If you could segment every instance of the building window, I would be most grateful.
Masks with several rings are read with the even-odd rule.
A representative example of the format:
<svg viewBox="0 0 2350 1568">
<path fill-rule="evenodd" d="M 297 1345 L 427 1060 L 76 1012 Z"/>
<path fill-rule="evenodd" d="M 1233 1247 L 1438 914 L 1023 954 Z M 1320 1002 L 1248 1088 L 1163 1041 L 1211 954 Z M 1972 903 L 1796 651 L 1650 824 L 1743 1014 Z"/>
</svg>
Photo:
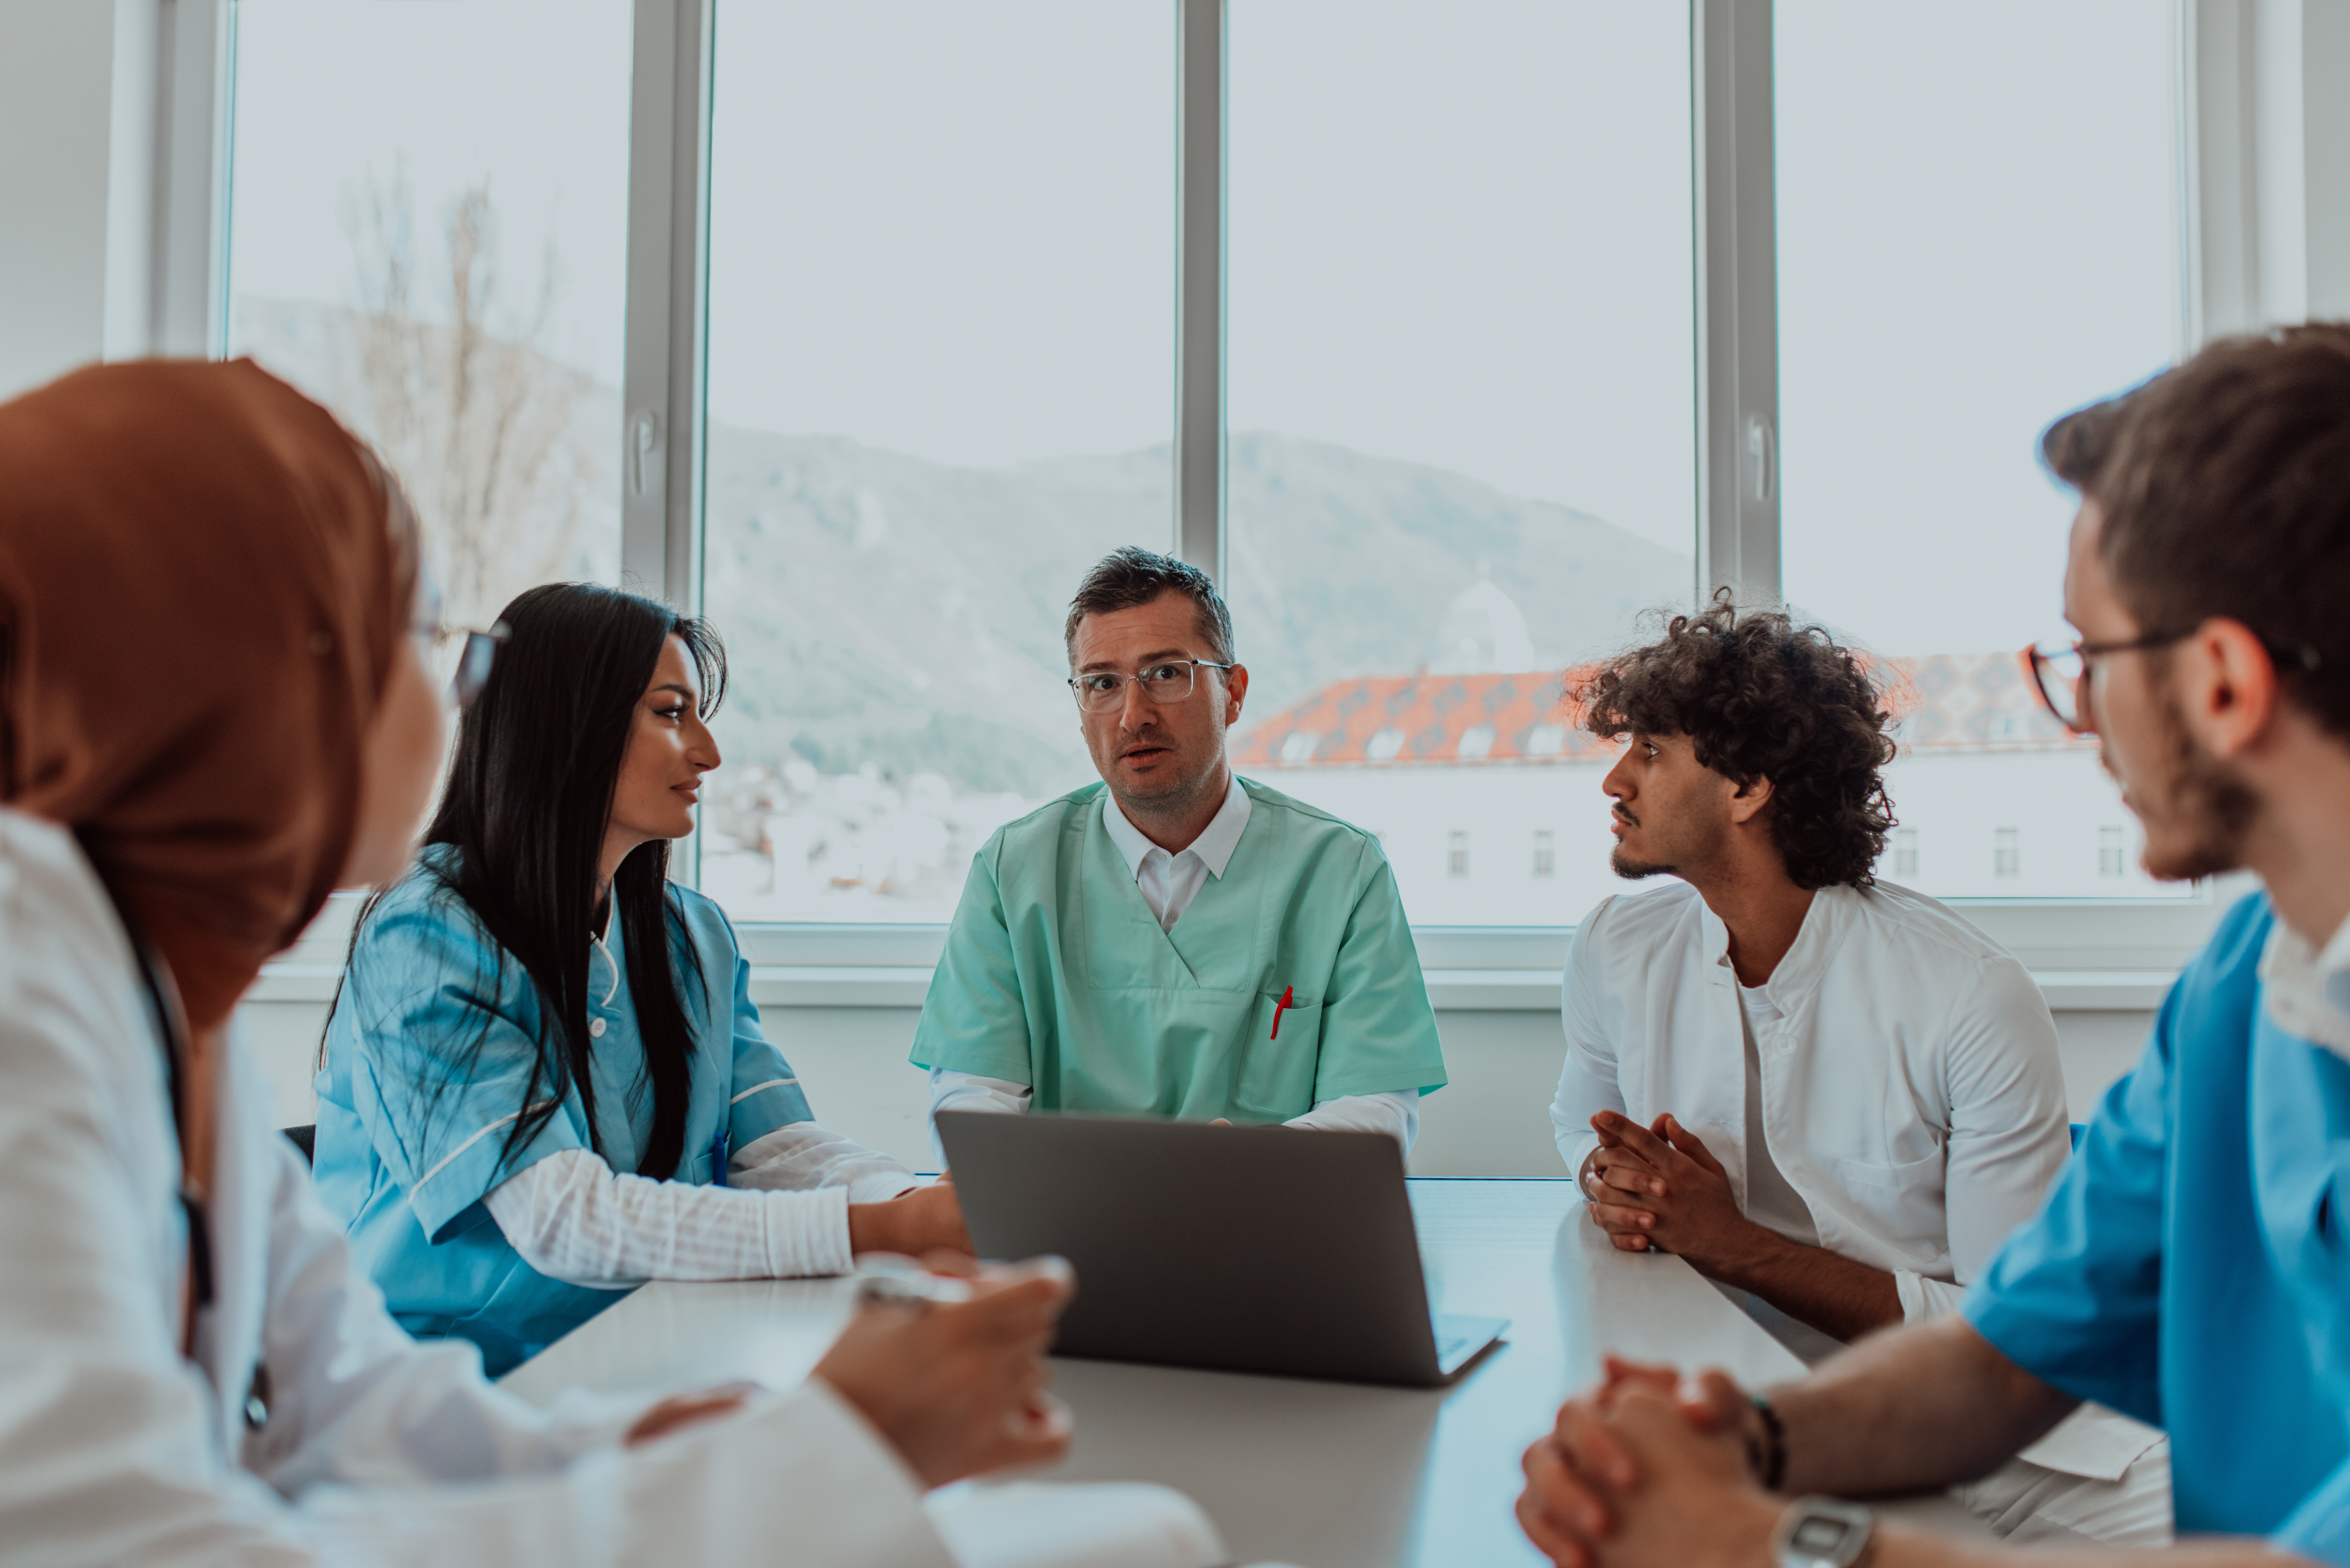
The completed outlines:
<svg viewBox="0 0 2350 1568">
<path fill-rule="evenodd" d="M 2002 878 L 2015 878 L 2021 875 L 2020 860 L 2019 830 L 2013 827 L 1998 827 L 1993 832 L 1993 876 Z"/>
<path fill-rule="evenodd" d="M 1550 878 L 1555 876 L 1555 832 L 1548 829 L 1538 829 L 1534 834 L 1533 863 L 1532 875 L 1537 878 Z"/>
<path fill-rule="evenodd" d="M 2100 827 L 2098 841 L 2098 875 L 2105 878 L 2117 878 L 2126 875 L 2126 836 L 2124 828 L 2110 826 Z"/>
<path fill-rule="evenodd" d="M 1918 830 L 1913 828 L 1896 828 L 1893 835 L 1893 875 L 1905 879 L 1916 879 L 1918 872 Z"/>
<path fill-rule="evenodd" d="M 1461 830 L 1453 830 L 1449 835 L 1447 860 L 1448 876 L 1453 878 L 1466 878 L 1469 874 L 1469 833 Z"/>
</svg>

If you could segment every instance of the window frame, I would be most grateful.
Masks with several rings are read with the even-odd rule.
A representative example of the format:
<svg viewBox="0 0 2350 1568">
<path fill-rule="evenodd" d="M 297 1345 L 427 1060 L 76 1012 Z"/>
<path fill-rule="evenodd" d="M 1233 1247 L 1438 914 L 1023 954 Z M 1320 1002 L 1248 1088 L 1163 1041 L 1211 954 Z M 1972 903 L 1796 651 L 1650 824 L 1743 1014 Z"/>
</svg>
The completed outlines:
<svg viewBox="0 0 2350 1568">
<path fill-rule="evenodd" d="M 1696 481 L 1693 593 L 1730 585 L 1744 597 L 1775 601 L 1781 592 L 1772 0 L 1690 0 Z M 701 605 L 712 99 L 718 0 L 635 0 L 621 462 L 621 568 L 625 583 L 693 613 Z M 1179 47 L 1176 477 L 1169 549 L 1222 580 L 1224 563 L 1225 220 L 1229 0 L 1170 0 Z M 2264 319 L 2258 280 L 2242 262 L 2254 224 L 2259 170 L 2249 153 L 2259 83 L 2248 8 L 2236 0 L 2172 0 L 2180 268 L 2179 351 Z M 171 221 L 152 261 L 180 351 L 224 352 L 228 149 L 234 84 L 235 0 L 182 0 L 172 53 L 154 86 L 168 159 L 158 202 Z M 2178 900 L 1959 898 L 1956 908 L 2024 960 L 2059 1007 L 2147 1008 L 2251 878 L 2230 877 Z M 762 1001 L 806 1005 L 918 1006 L 947 929 L 942 925 L 744 923 L 739 928 Z M 1555 1008 L 1555 977 L 1574 928 L 1414 928 L 1440 1008 Z M 698 879 L 698 836 L 671 862 L 681 881 Z M 277 987 L 309 987 L 316 961 L 285 965 Z"/>
</svg>

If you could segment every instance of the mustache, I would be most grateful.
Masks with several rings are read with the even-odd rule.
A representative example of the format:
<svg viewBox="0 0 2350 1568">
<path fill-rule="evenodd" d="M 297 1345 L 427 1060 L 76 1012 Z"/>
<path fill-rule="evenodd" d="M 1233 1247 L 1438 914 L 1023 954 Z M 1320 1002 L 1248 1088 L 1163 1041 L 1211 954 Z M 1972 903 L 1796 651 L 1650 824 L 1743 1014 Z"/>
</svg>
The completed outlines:
<svg viewBox="0 0 2350 1568">
<path fill-rule="evenodd" d="M 1620 804 L 1617 804 L 1611 806 L 1611 815 L 1616 818 L 1630 826 L 1640 826 L 1639 818 Z"/>
</svg>

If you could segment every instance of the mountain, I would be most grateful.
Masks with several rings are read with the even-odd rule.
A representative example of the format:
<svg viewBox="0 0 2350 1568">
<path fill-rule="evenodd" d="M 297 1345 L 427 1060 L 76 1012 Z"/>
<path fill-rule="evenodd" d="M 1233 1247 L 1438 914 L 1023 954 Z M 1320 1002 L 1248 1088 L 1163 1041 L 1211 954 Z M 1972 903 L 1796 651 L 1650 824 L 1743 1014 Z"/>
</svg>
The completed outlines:
<svg viewBox="0 0 2350 1568">
<path fill-rule="evenodd" d="M 961 790 L 1041 797 L 1091 777 L 1067 689 L 1060 635 L 1067 600 L 1087 567 L 1119 544 L 1166 549 L 1173 529 L 1170 448 L 980 468 L 951 466 L 833 436 L 773 432 L 712 421 L 706 444 L 703 607 L 727 641 L 733 680 L 718 729 L 731 763 L 778 770 L 797 758 L 823 775 L 941 774 Z M 1638 610 L 1689 597 L 1691 562 L 1585 512 L 1508 494 L 1467 476 L 1274 432 L 1239 431 L 1228 442 L 1229 594 L 1241 658 L 1252 669 L 1251 719 L 1267 716 L 1334 681 L 1359 676 L 1515 665 L 1553 670 L 1626 639 Z M 354 312 L 293 301 L 239 300 L 238 344 L 334 403 L 362 383 Z M 617 464 L 582 466 L 577 566 L 590 572 L 617 557 Z M 584 452 L 617 452 L 619 394 L 597 386 L 573 397 L 571 445 Z M 432 476 L 411 474 L 411 488 L 428 496 Z"/>
</svg>

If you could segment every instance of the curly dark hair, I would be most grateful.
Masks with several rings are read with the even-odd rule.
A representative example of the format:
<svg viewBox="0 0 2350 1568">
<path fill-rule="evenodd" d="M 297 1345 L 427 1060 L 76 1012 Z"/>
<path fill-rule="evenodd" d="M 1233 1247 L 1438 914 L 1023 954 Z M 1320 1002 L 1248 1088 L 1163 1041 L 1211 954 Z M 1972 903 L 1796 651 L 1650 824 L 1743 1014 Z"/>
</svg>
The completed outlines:
<svg viewBox="0 0 2350 1568">
<path fill-rule="evenodd" d="M 1629 733 L 1689 735 L 1699 763 L 1742 784 L 1765 777 L 1773 786 L 1772 831 L 1791 880 L 1807 890 L 1833 885 L 1868 886 L 1894 818 L 1880 773 L 1897 750 L 1887 732 L 1895 721 L 1878 684 L 1860 658 L 1817 625 L 1800 625 L 1782 612 L 1740 608 L 1727 587 L 1700 613 L 1673 615 L 1665 624 L 1662 640 L 1622 653 L 1568 682 L 1585 730 L 1610 741 Z"/>
</svg>

